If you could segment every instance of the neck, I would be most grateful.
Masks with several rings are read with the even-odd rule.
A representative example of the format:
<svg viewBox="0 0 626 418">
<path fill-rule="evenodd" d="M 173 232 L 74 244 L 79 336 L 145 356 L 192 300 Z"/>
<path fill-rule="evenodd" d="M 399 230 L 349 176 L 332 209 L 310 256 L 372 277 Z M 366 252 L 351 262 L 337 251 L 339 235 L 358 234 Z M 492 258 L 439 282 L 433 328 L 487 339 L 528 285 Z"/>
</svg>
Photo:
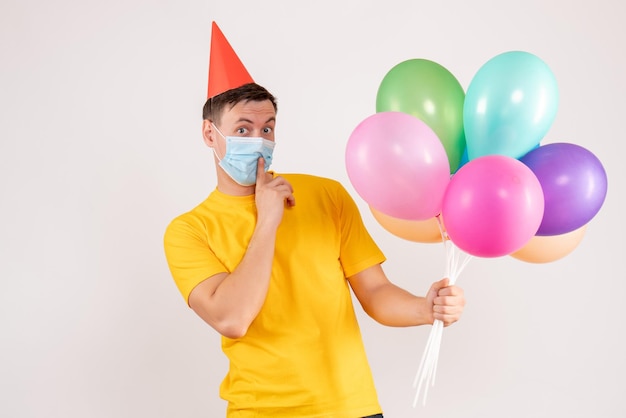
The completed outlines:
<svg viewBox="0 0 626 418">
<path fill-rule="evenodd" d="M 228 195 L 237 196 L 244 196 L 251 195 L 255 193 L 255 185 L 247 186 L 243 186 L 237 183 L 216 164 L 217 172 L 217 189 L 221 192 Z"/>
</svg>

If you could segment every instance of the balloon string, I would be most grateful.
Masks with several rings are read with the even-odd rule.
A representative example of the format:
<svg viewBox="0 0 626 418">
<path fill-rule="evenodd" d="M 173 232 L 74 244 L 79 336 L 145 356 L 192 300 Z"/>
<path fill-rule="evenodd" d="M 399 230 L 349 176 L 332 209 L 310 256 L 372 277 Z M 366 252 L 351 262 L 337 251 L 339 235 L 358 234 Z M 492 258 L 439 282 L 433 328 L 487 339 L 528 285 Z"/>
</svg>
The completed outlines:
<svg viewBox="0 0 626 418">
<path fill-rule="evenodd" d="M 444 325 L 441 320 L 435 320 L 425 347 L 416 376 L 413 383 L 413 387 L 417 387 L 413 405 L 414 408 L 418 401 L 423 386 L 424 389 L 422 402 L 425 406 L 428 390 L 428 386 L 434 386 L 437 367 Z M 450 239 L 445 229 L 440 214 L 436 218 L 438 222 L 446 257 L 445 270 L 445 275 L 449 280 L 449 284 L 453 285 L 456 281 L 458 277 L 472 258 L 472 256 L 460 250 Z"/>
</svg>

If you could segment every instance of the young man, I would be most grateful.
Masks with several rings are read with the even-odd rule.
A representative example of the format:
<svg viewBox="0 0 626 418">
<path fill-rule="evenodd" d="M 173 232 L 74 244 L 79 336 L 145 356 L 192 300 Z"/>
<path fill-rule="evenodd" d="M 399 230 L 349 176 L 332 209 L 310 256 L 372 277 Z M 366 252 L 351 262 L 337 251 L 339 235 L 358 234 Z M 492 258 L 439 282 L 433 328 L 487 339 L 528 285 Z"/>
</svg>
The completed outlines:
<svg viewBox="0 0 626 418">
<path fill-rule="evenodd" d="M 354 201 L 337 181 L 309 175 L 290 174 L 278 175 L 268 170 L 272 157 L 277 106 L 275 98 L 264 88 L 255 84 L 214 22 L 212 40 L 208 99 L 203 111 L 202 133 L 205 143 L 213 150 L 217 174 L 217 188 L 197 207 L 173 220 L 167 228 L 164 241 L 167 260 L 176 284 L 189 305 L 202 319 L 222 335 L 222 348 L 230 362 L 230 369 L 220 388 L 220 394 L 228 402 L 227 417 L 327 417 L 340 418 L 383 417 L 381 411 L 352 303 L 351 289 L 367 314 L 379 322 L 391 326 L 431 325 L 436 318 L 449 325 L 459 320 L 465 301 L 462 290 L 442 280 L 433 284 L 425 297 L 415 296 L 391 283 L 380 267 L 385 258 L 366 230 Z M 221 68 L 229 68 L 228 74 L 222 74 L 213 66 L 217 60 Z"/>
</svg>

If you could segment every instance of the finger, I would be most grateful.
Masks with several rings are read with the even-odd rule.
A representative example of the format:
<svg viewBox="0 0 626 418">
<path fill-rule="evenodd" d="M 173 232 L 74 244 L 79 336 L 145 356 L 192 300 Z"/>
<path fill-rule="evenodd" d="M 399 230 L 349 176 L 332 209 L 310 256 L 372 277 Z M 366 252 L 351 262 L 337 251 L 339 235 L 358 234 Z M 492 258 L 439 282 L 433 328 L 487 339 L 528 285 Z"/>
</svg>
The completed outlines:
<svg viewBox="0 0 626 418">
<path fill-rule="evenodd" d="M 450 296 L 455 294 L 453 287 L 448 286 L 450 287 L 444 287 L 440 288 L 438 292 L 438 296 Z"/>
<path fill-rule="evenodd" d="M 462 289 L 456 286 L 452 285 L 453 286 L 448 286 L 441 288 L 438 292 L 438 296 L 462 296 L 464 292 L 463 291 Z"/>
<path fill-rule="evenodd" d="M 449 315 L 457 314 L 461 312 L 462 312 L 462 308 L 460 306 L 453 304 L 435 304 L 433 307 L 433 311 L 437 313 Z"/>
<path fill-rule="evenodd" d="M 273 177 L 269 182 L 268 180 L 268 186 L 269 186 L 281 192 L 282 193 L 293 193 L 293 188 L 291 184 L 281 176 L 275 176 L 277 177 Z"/>
<path fill-rule="evenodd" d="M 459 320 L 459 317 L 456 315 L 448 315 L 436 313 L 434 315 L 434 319 L 439 320 L 444 323 L 443 324 L 445 328 L 453 324 Z"/>
<path fill-rule="evenodd" d="M 282 190 L 284 195 L 285 201 L 288 207 L 295 206 L 295 197 L 293 193 L 293 188 L 290 183 L 280 176 L 273 179 L 273 181 L 277 182 L 277 186 Z"/>
<path fill-rule="evenodd" d="M 433 301 L 435 305 L 447 305 L 464 306 L 465 304 L 465 298 L 461 295 L 450 295 L 444 296 L 438 295 L 440 296 L 435 297 Z"/>
<path fill-rule="evenodd" d="M 257 167 L 256 182 L 257 186 L 259 185 L 263 186 L 266 182 L 264 159 L 263 157 L 259 157 L 257 161 Z"/>
</svg>

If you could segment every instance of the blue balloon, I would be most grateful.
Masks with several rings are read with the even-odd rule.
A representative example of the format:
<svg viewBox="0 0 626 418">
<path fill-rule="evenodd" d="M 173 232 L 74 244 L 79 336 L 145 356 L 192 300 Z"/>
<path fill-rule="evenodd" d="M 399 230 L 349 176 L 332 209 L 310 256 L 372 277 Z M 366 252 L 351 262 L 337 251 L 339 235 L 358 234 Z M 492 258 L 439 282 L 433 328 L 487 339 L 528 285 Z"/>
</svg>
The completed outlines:
<svg viewBox="0 0 626 418">
<path fill-rule="evenodd" d="M 468 162 L 469 162 L 467 146 L 465 146 L 464 149 L 463 153 L 460 160 L 458 168 L 456 169 L 454 173 L 455 173 L 463 166 Z"/>
<path fill-rule="evenodd" d="M 509 51 L 493 57 L 482 66 L 471 80 L 465 97 L 463 113 L 465 134 L 469 160 L 488 155 L 503 155 L 518 159 L 537 146 L 550 128 L 556 116 L 558 104 L 558 88 L 555 77 L 547 65 L 535 55 L 521 51 Z"/>
</svg>

